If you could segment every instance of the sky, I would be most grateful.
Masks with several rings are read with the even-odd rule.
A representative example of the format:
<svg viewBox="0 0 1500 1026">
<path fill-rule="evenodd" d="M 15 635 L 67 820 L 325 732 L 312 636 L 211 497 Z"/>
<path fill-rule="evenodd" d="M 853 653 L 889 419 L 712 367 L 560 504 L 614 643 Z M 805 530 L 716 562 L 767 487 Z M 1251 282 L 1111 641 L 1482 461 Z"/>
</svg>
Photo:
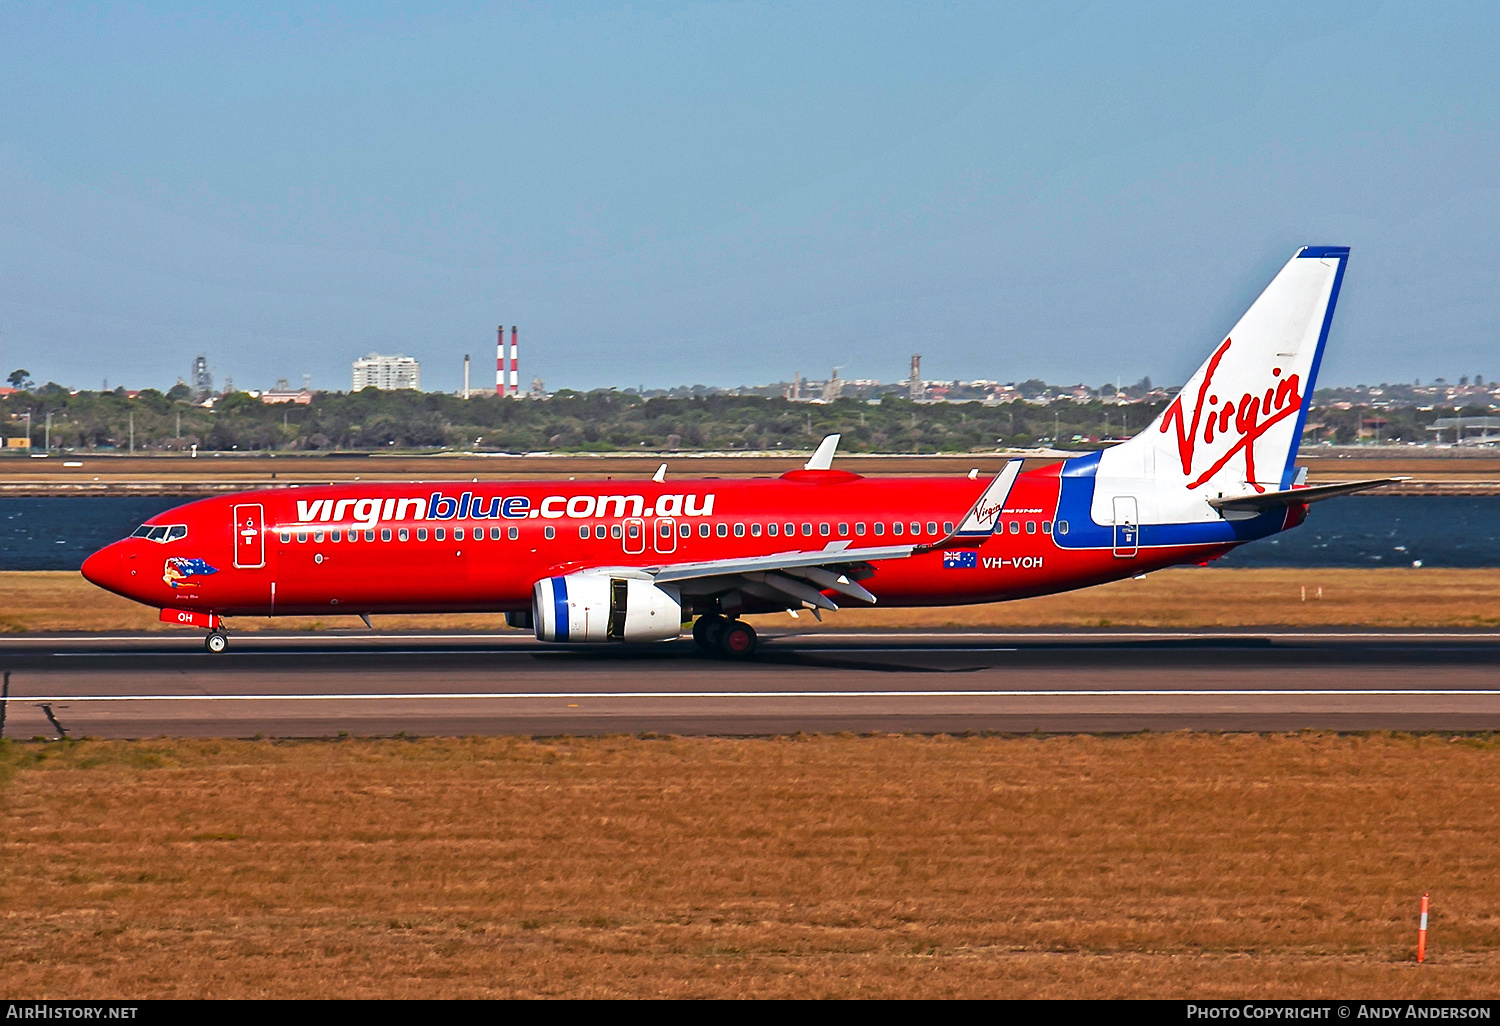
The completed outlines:
<svg viewBox="0 0 1500 1026">
<path fill-rule="evenodd" d="M 1299 245 L 1353 247 L 1320 385 L 1500 374 L 1500 116 L 1500 4 L 882 4 L 849 4 L 118 4 L 0 5 L 0 370 L 82 387 L 169 387 L 200 353 L 242 389 L 310 375 L 314 388 L 349 389 L 351 361 L 371 351 L 419 358 L 425 389 L 458 389 L 466 352 L 485 387 L 496 325 L 520 325 L 523 380 L 570 388 L 752 384 L 808 376 L 900 380 L 919 351 L 927 379 L 1181 382 Z"/>
</svg>

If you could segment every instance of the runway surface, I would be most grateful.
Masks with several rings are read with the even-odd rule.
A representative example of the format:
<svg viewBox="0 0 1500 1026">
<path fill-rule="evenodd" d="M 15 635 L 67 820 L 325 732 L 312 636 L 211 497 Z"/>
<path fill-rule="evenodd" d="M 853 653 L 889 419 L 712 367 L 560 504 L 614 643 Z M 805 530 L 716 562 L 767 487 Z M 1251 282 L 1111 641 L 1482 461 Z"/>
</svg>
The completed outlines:
<svg viewBox="0 0 1500 1026">
<path fill-rule="evenodd" d="M 1370 729 L 1478 731 L 1500 729 L 1500 631 L 833 631 L 801 634 L 788 630 L 764 634 L 760 656 L 743 663 L 706 658 L 690 641 L 630 648 L 546 646 L 520 634 L 236 634 L 227 653 L 210 657 L 196 635 L 16 636 L 0 639 L 0 669 L 11 672 L 4 727 L 5 737 L 277 736 L 522 734 L 529 735 L 640 733 L 755 735 L 847 731 L 965 732 Z"/>
</svg>

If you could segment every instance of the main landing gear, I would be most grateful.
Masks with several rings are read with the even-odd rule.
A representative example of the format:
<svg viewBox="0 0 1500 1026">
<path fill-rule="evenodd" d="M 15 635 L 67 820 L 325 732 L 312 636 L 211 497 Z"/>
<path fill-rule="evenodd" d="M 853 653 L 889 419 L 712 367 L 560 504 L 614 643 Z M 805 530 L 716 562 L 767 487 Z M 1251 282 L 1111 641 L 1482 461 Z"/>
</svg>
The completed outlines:
<svg viewBox="0 0 1500 1026">
<path fill-rule="evenodd" d="M 228 642 L 227 634 L 221 630 L 214 630 L 207 635 L 205 639 L 205 649 L 211 654 L 221 654 L 226 650 Z"/>
<path fill-rule="evenodd" d="M 714 612 L 699 617 L 693 628 L 693 639 L 706 653 L 736 659 L 751 658 L 758 646 L 758 637 L 751 626 L 737 619 L 730 619 Z"/>
</svg>

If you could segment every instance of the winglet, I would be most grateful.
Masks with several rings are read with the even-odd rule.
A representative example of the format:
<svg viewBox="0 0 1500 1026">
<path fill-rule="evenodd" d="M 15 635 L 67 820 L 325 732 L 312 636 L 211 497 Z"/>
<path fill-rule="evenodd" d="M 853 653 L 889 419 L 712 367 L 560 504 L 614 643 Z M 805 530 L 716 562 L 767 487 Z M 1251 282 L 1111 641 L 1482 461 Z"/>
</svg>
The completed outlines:
<svg viewBox="0 0 1500 1026">
<path fill-rule="evenodd" d="M 667 463 L 662 463 L 653 475 L 651 480 L 656 483 L 664 483 L 667 467 Z"/>
<path fill-rule="evenodd" d="M 834 454 L 841 437 L 839 433 L 829 435 L 824 438 L 813 455 L 804 466 L 804 470 L 830 470 Z"/>
<path fill-rule="evenodd" d="M 951 535 L 934 544 L 921 546 L 918 551 L 928 551 L 949 546 L 956 542 L 979 543 L 993 534 L 998 523 L 998 519 L 1023 464 L 1023 459 L 1010 460 L 975 502 L 958 527 Z"/>
</svg>

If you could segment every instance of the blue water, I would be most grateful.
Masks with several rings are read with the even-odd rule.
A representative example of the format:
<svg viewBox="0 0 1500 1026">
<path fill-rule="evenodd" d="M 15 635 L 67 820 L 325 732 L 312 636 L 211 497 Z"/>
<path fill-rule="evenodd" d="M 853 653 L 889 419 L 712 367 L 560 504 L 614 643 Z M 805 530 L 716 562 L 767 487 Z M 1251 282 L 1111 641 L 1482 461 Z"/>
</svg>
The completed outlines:
<svg viewBox="0 0 1500 1026">
<path fill-rule="evenodd" d="M 1431 567 L 1500 567 L 1500 497 L 1414 496 L 1410 497 L 1354 496 L 1315 504 L 1305 524 L 1289 532 L 1241 547 L 1214 565 L 1245 567 L 1336 567 L 1411 566 L 1414 560 Z M 181 498 L 0 498 L 0 569 L 76 570 L 89 553 L 128 534 L 145 519 L 182 503 Z"/>
<path fill-rule="evenodd" d="M 88 555 L 107 544 L 127 536 L 146 519 L 183 503 L 183 497 L 98 497 L 90 498 L 0 498 L 0 570 L 77 570 Z"/>
<path fill-rule="evenodd" d="M 1500 496 L 1349 496 L 1312 505 L 1306 523 L 1290 531 L 1242 546 L 1216 562 L 1216 566 L 1261 567 L 1355 567 L 1410 566 L 1417 561 L 1432 567 L 1500 567 Z"/>
</svg>

